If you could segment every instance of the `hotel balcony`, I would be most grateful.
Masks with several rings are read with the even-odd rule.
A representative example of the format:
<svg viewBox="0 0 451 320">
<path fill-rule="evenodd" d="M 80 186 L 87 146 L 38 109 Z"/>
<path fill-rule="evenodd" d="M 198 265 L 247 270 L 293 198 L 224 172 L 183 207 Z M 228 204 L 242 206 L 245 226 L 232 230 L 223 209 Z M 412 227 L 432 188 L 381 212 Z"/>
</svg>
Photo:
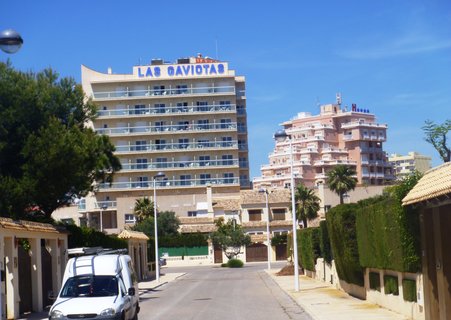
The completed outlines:
<svg viewBox="0 0 451 320">
<path fill-rule="evenodd" d="M 338 153 L 347 154 L 348 152 L 348 150 L 347 149 L 331 148 L 323 148 L 321 151 L 322 154 L 331 153 Z"/>
<path fill-rule="evenodd" d="M 140 105 L 145 107 L 136 108 L 134 105 L 125 109 L 117 109 L 99 110 L 97 114 L 99 119 L 116 118 L 141 118 L 146 115 L 151 116 L 158 116 L 159 118 L 166 115 L 170 116 L 182 114 L 190 115 L 194 114 L 225 113 L 235 113 L 236 109 L 236 104 L 220 105 L 207 105 L 199 106 L 195 105 L 185 106 L 175 106 L 171 105 L 167 107 L 159 107 Z"/>
<path fill-rule="evenodd" d="M 239 159 L 221 159 L 219 160 L 200 160 L 178 161 L 172 161 L 157 163 L 122 163 L 122 168 L 121 172 L 130 172 L 139 171 L 139 172 L 152 170 L 159 169 L 172 169 L 176 170 L 180 169 L 184 171 L 187 169 L 194 169 L 199 168 L 204 170 L 208 167 L 213 167 L 217 168 L 226 167 L 226 168 L 233 167 L 239 167 Z"/>
<path fill-rule="evenodd" d="M 185 143 L 176 143 L 154 144 L 136 145 L 116 146 L 115 154 L 134 153 L 147 153 L 151 151 L 164 152 L 162 151 L 175 152 L 180 151 L 185 152 L 188 150 L 204 150 L 221 149 L 219 150 L 229 149 L 233 150 L 240 149 L 240 151 L 243 144 L 239 145 L 237 139 L 232 141 L 219 141 L 211 142 L 201 141 Z"/>
<path fill-rule="evenodd" d="M 170 179 L 159 181 L 161 180 L 156 181 L 156 185 L 157 189 L 164 189 L 185 188 L 200 187 L 204 188 L 209 183 L 213 185 L 226 187 L 229 186 L 239 186 L 240 182 L 238 177 L 226 177 L 222 178 L 207 178 L 203 179 L 199 178 L 191 179 Z M 129 182 L 113 182 L 112 184 L 106 183 L 102 183 L 98 185 L 100 192 L 105 191 L 111 192 L 114 191 L 130 191 L 137 190 L 135 191 L 146 189 L 153 190 L 153 181 L 131 181 Z"/>
<path fill-rule="evenodd" d="M 356 166 L 357 164 L 357 162 L 356 161 L 344 160 L 339 160 L 333 159 L 331 160 L 318 160 L 314 162 L 314 166 L 335 166 L 340 164 L 352 166 Z"/>
<path fill-rule="evenodd" d="M 100 128 L 96 129 L 96 133 L 112 136 L 137 135 L 149 134 L 150 133 L 164 134 L 185 133 L 189 132 L 190 133 L 210 131 L 236 131 L 237 127 L 237 123 L 222 123 L 200 124 L 192 123 L 190 124 L 176 124 L 157 126 L 144 126 L 130 127 L 108 128 Z"/>
<path fill-rule="evenodd" d="M 92 97 L 94 101 L 103 101 L 124 99 L 136 99 L 151 98 L 155 97 L 162 98 L 166 97 L 170 98 L 175 96 L 179 97 L 188 96 L 196 96 L 229 95 L 236 95 L 235 86 L 213 86 L 201 87 L 179 88 L 173 88 L 170 86 L 167 88 L 153 89 L 136 89 L 138 90 L 131 89 L 112 91 L 94 91 Z M 239 97 L 244 97 L 244 91 L 238 92 Z"/>
<path fill-rule="evenodd" d="M 386 129 L 389 127 L 385 124 L 370 123 L 363 121 L 352 121 L 354 122 L 343 123 L 341 126 L 342 129 L 346 129 L 362 127 L 373 128 Z"/>
<path fill-rule="evenodd" d="M 268 170 L 277 169 L 286 168 L 290 167 L 290 162 L 286 162 L 288 163 L 278 164 L 271 164 L 261 165 L 261 170 Z M 294 166 L 311 166 L 311 162 L 307 160 L 301 160 L 297 161 L 295 160 L 294 162 Z"/>
</svg>

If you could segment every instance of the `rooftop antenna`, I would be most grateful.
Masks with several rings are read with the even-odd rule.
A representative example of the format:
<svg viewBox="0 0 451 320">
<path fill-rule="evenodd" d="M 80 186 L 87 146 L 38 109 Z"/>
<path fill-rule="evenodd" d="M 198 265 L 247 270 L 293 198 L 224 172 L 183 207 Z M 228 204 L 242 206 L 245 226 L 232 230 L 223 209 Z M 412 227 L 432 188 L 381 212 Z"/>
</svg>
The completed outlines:
<svg viewBox="0 0 451 320">
<path fill-rule="evenodd" d="M 342 94 L 338 92 L 337 94 L 336 92 L 336 103 L 340 106 L 342 102 L 341 95 Z"/>
</svg>

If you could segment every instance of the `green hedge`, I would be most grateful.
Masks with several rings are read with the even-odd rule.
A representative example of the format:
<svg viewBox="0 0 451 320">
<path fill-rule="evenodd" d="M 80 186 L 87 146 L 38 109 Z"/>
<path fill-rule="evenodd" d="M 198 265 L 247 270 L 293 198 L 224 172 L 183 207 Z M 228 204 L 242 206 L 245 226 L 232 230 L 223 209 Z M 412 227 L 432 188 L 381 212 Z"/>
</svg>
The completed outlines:
<svg viewBox="0 0 451 320">
<path fill-rule="evenodd" d="M 226 263 L 227 267 L 232 268 L 239 268 L 243 267 L 244 264 L 243 261 L 242 261 L 238 259 L 231 259 Z"/>
<path fill-rule="evenodd" d="M 399 295 L 398 278 L 395 276 L 388 275 L 384 275 L 384 293 L 387 294 Z"/>
<path fill-rule="evenodd" d="M 376 290 L 380 292 L 381 291 L 380 274 L 376 272 L 370 272 L 369 275 L 370 289 Z"/>
<path fill-rule="evenodd" d="M 96 230 L 92 228 L 84 227 L 79 227 L 75 225 L 66 225 L 65 228 L 70 232 L 68 236 L 68 248 L 87 247 L 95 247 L 99 246 L 104 248 L 108 248 L 117 249 L 127 248 L 127 241 L 123 239 L 117 238 L 117 236 L 107 235 L 102 232 Z"/>
<path fill-rule="evenodd" d="M 401 272 L 416 272 L 421 270 L 420 246 L 418 234 L 420 233 L 419 228 L 419 221 L 417 213 L 402 207 L 399 201 L 388 195 L 374 198 L 359 202 L 359 205 L 356 216 L 357 234 L 360 262 L 361 266 L 364 267 L 393 270 Z"/>
<path fill-rule="evenodd" d="M 416 282 L 415 280 L 407 279 L 403 279 L 402 281 L 403 293 L 403 297 L 405 301 L 415 302 L 417 301 L 416 286 Z"/>
<path fill-rule="evenodd" d="M 159 237 L 159 245 L 162 247 L 201 247 L 209 245 L 207 241 L 207 236 L 201 233 L 187 233 L 189 234 L 181 233 L 183 234 L 170 235 Z"/>
<path fill-rule="evenodd" d="M 311 271 L 315 271 L 316 260 L 320 255 L 320 232 L 319 228 L 306 228 L 298 231 L 298 254 L 300 257 L 300 264 L 303 268 Z"/>
<path fill-rule="evenodd" d="M 355 204 L 343 204 L 332 208 L 326 214 L 327 227 L 330 239 L 331 246 L 338 275 L 341 280 L 361 286 L 364 286 L 364 279 L 363 270 L 359 262 L 359 253 L 357 241 L 356 220 L 356 212 L 359 207 Z"/>
<path fill-rule="evenodd" d="M 325 220 L 321 220 L 319 225 L 320 233 L 319 238 L 320 236 L 320 256 L 329 264 L 331 264 L 333 258 L 332 253 L 329 235 L 327 227 L 327 223 Z"/>
</svg>

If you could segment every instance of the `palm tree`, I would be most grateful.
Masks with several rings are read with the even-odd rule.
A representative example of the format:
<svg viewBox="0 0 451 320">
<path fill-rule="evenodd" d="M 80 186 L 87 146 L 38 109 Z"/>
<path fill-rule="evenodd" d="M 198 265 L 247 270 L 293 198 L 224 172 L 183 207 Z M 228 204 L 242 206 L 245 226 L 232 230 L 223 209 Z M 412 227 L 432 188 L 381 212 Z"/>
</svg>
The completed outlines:
<svg viewBox="0 0 451 320">
<path fill-rule="evenodd" d="M 138 222 L 142 221 L 146 218 L 154 215 L 154 204 L 149 198 L 145 197 L 146 198 L 140 198 L 136 200 L 134 208 L 134 213 L 137 218 Z"/>
<path fill-rule="evenodd" d="M 307 220 L 311 220 L 316 218 L 318 216 L 318 212 L 320 208 L 320 201 L 319 197 L 315 194 L 314 190 L 308 188 L 301 184 L 296 187 L 295 196 L 295 200 L 297 204 L 296 212 L 298 219 L 302 219 L 305 229 L 307 226 Z"/>
<path fill-rule="evenodd" d="M 340 204 L 343 204 L 343 198 L 345 193 L 351 190 L 354 190 L 358 180 L 354 177 L 356 174 L 355 170 L 345 165 L 336 165 L 333 169 L 327 172 L 327 184 L 330 190 L 331 190 L 338 194 L 340 198 Z"/>
</svg>

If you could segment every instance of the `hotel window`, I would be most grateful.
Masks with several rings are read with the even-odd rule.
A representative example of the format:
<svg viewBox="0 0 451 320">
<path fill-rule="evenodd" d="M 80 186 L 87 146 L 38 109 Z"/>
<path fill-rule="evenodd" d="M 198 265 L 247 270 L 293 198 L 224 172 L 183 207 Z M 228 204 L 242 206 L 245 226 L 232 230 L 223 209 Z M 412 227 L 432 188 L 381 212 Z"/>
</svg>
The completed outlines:
<svg viewBox="0 0 451 320">
<path fill-rule="evenodd" d="M 159 168 L 166 168 L 167 166 L 167 158 L 156 158 L 156 167 Z"/>
<path fill-rule="evenodd" d="M 191 183 L 191 175 L 180 175 L 180 185 L 184 186 L 192 184 Z"/>
<path fill-rule="evenodd" d="M 224 183 L 228 184 L 233 183 L 234 178 L 233 180 L 234 174 L 232 173 L 224 173 L 223 175 L 224 179 Z"/>
<path fill-rule="evenodd" d="M 154 108 L 156 109 L 156 113 L 165 113 L 165 104 L 161 104 L 162 103 L 158 104 L 154 104 Z"/>
<path fill-rule="evenodd" d="M 144 188 L 149 187 L 148 179 L 149 178 L 145 176 L 141 176 L 137 178 L 138 182 L 137 187 L 141 187 Z"/>
<path fill-rule="evenodd" d="M 273 216 L 273 220 L 286 220 L 286 209 L 273 209 L 272 212 Z"/>
<path fill-rule="evenodd" d="M 209 140 L 207 139 L 199 139 L 197 142 L 197 146 L 200 148 L 204 148 L 204 147 L 206 148 L 210 146 L 209 144 Z"/>
<path fill-rule="evenodd" d="M 147 159 L 143 158 L 138 158 L 136 162 L 137 163 L 136 168 L 139 169 L 147 169 Z"/>
<path fill-rule="evenodd" d="M 202 155 L 204 156 L 199 156 L 199 165 L 202 166 L 207 166 L 211 163 L 209 162 L 210 160 L 210 156 L 208 155 Z"/>
<path fill-rule="evenodd" d="M 165 149 L 166 145 L 166 141 L 162 139 L 159 139 L 155 140 L 156 149 L 159 150 Z"/>
<path fill-rule="evenodd" d="M 144 140 L 139 140 L 135 141 L 135 150 L 138 151 L 145 150 L 146 148 L 146 141 Z M 133 149 L 132 150 L 133 152 Z"/>
<path fill-rule="evenodd" d="M 185 85 L 177 85 L 176 88 L 176 94 L 187 94 L 188 92 L 188 86 L 184 84 Z"/>
<path fill-rule="evenodd" d="M 146 106 L 142 104 L 140 105 L 135 105 L 134 108 L 134 114 L 145 114 L 145 110 Z"/>
<path fill-rule="evenodd" d="M 125 223 L 135 223 L 136 221 L 135 215 L 133 214 L 125 214 Z"/>
<path fill-rule="evenodd" d="M 245 107 L 241 105 L 239 105 L 237 107 L 236 106 L 237 114 L 241 115 L 245 114 Z"/>
<path fill-rule="evenodd" d="M 161 86 L 163 85 L 159 86 L 155 86 L 153 87 L 153 91 L 154 95 L 161 95 L 166 94 L 165 90 L 165 86 Z"/>
<path fill-rule="evenodd" d="M 165 125 L 164 121 L 156 121 L 155 124 L 155 130 L 158 131 L 163 131 L 164 129 L 164 125 Z"/>
<path fill-rule="evenodd" d="M 179 102 L 175 105 L 177 105 L 177 112 L 187 112 L 188 110 L 188 102 Z"/>
<path fill-rule="evenodd" d="M 222 137 L 222 147 L 232 147 L 232 137 Z"/>
<path fill-rule="evenodd" d="M 221 110 L 231 110 L 231 105 L 230 107 L 231 102 L 229 101 L 219 101 L 220 109 Z"/>
<path fill-rule="evenodd" d="M 222 129 L 226 129 L 231 128 L 231 119 L 221 119 L 220 122 L 221 123 L 220 128 Z"/>
<path fill-rule="evenodd" d="M 209 120 L 207 119 L 202 119 L 197 121 L 197 128 L 200 129 L 205 130 L 209 128 Z"/>
<path fill-rule="evenodd" d="M 222 155 L 222 165 L 227 166 L 233 165 L 233 155 Z"/>
<path fill-rule="evenodd" d="M 248 211 L 249 217 L 249 221 L 261 221 L 262 219 L 262 210 L 258 209 L 259 210 L 250 210 Z"/>
<path fill-rule="evenodd" d="M 207 183 L 211 181 L 211 174 L 200 174 L 200 183 L 201 185 L 205 185 Z"/>
<path fill-rule="evenodd" d="M 197 211 L 188 211 L 188 217 L 196 217 L 197 215 Z"/>
<path fill-rule="evenodd" d="M 178 123 L 177 130 L 188 130 L 189 128 L 189 121 L 179 121 Z"/>
<path fill-rule="evenodd" d="M 179 148 L 184 149 L 188 148 L 189 143 L 189 139 L 185 138 L 182 138 L 178 140 Z"/>
<path fill-rule="evenodd" d="M 198 101 L 196 102 L 197 108 L 197 110 L 202 112 L 209 111 L 208 108 L 208 102 L 206 101 Z"/>
</svg>

